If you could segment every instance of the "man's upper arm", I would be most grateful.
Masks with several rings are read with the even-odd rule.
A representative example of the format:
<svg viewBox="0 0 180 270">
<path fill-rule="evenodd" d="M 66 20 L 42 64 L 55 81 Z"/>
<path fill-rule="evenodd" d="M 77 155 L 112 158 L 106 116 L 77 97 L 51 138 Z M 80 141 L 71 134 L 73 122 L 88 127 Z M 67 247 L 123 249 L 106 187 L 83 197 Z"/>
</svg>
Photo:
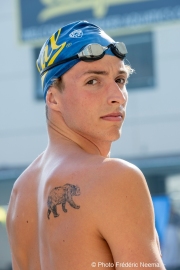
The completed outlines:
<svg viewBox="0 0 180 270">
<path fill-rule="evenodd" d="M 117 263 L 117 270 L 121 265 L 121 269 L 127 269 L 128 266 L 131 269 L 142 269 L 142 267 L 147 267 L 150 269 L 165 269 L 161 259 L 156 237 L 156 232 L 154 224 L 154 215 L 152 203 L 146 182 L 141 172 L 136 168 L 132 166 L 126 168 L 121 165 L 119 169 L 115 167 L 119 165 L 116 164 L 111 167 L 112 178 L 108 180 L 108 173 L 106 177 L 105 187 L 102 196 L 105 196 L 105 205 L 101 204 L 101 209 L 98 220 L 99 224 L 99 229 L 102 235 L 107 242 L 111 250 L 115 263 Z"/>
</svg>

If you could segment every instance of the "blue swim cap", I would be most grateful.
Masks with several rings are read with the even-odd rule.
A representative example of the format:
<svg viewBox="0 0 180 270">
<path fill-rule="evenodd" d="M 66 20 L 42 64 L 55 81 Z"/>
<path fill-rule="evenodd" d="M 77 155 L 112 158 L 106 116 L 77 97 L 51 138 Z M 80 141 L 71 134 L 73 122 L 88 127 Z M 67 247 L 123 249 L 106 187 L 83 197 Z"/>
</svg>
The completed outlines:
<svg viewBox="0 0 180 270">
<path fill-rule="evenodd" d="M 103 46 L 106 46 L 112 43 L 116 42 L 110 37 L 99 27 L 86 21 L 77 21 L 66 25 L 53 34 L 49 39 L 47 39 L 42 48 L 36 63 L 37 63 L 37 67 L 40 74 L 45 68 L 62 60 L 73 56 L 80 52 L 82 48 L 91 43 L 97 43 Z M 44 73 L 41 78 L 44 97 L 46 100 L 46 95 L 49 88 L 52 84 L 54 79 L 56 79 L 60 77 L 76 64 L 80 61 L 80 59 L 76 59 L 56 66 Z M 105 52 L 107 54 L 114 55 L 110 49 Z"/>
</svg>

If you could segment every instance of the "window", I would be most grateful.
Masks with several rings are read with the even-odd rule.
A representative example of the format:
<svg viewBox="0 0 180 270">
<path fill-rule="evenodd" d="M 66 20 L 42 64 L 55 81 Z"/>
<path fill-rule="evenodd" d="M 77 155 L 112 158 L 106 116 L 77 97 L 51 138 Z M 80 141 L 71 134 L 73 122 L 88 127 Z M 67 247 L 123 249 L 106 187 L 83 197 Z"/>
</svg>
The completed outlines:
<svg viewBox="0 0 180 270">
<path fill-rule="evenodd" d="M 132 75 L 129 80 L 128 86 L 128 90 L 133 90 L 137 88 L 142 88 L 153 87 L 155 84 L 154 68 L 153 53 L 153 36 L 151 32 L 147 32 L 149 33 L 142 33 L 123 36 L 119 36 L 114 38 L 115 40 L 124 42 L 126 45 L 128 52 L 125 62 L 126 64 L 130 64 L 135 71 L 135 74 Z"/>
</svg>

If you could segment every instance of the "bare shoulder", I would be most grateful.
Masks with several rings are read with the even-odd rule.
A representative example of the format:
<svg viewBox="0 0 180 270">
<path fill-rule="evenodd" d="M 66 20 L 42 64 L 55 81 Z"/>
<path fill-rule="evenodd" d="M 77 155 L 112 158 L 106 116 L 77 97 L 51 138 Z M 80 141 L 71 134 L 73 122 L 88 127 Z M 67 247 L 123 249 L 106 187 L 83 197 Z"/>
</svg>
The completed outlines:
<svg viewBox="0 0 180 270">
<path fill-rule="evenodd" d="M 17 193 L 18 194 L 24 195 L 23 194 L 25 190 L 33 187 L 33 185 L 32 185 L 38 174 L 38 159 L 37 159 L 27 167 L 18 178 L 15 182 L 13 186 L 13 188 L 11 194 L 10 201 L 16 197 L 17 197 Z"/>
<path fill-rule="evenodd" d="M 39 168 L 39 157 L 21 174 L 14 184 L 11 194 L 8 208 L 7 219 L 6 225 L 7 227 L 8 236 L 12 252 L 12 257 L 13 269 L 28 269 L 27 264 L 28 266 L 29 260 L 29 250 L 37 263 L 38 261 L 36 256 L 38 256 L 37 247 L 37 239 L 36 235 L 37 221 L 37 194 L 38 190 Z"/>
<path fill-rule="evenodd" d="M 124 226 L 125 222 L 130 223 L 136 219 L 140 217 L 151 224 L 153 230 L 154 215 L 152 202 L 149 190 L 144 176 L 140 169 L 134 165 L 130 163 L 123 160 L 117 159 L 109 159 L 111 158 L 103 159 L 98 158 L 91 166 L 89 180 L 88 189 L 86 195 L 88 201 L 90 205 L 96 211 L 93 213 L 97 214 L 96 219 L 101 229 L 102 235 L 104 234 L 103 230 L 108 231 L 108 221 L 114 219 L 115 217 L 118 218 L 120 223 L 122 223 L 120 227 Z M 130 215 L 127 216 L 127 210 Z M 91 197 L 93 199 L 91 202 Z M 113 228 L 109 228 L 110 230 Z"/>
<path fill-rule="evenodd" d="M 8 209 L 7 218 L 7 229 L 11 229 L 9 228 L 18 220 L 17 215 L 20 220 L 20 217 L 25 216 L 21 213 L 24 213 L 24 209 L 29 209 L 32 204 L 31 203 L 33 200 L 33 196 L 36 196 L 37 191 L 36 190 L 37 188 L 35 184 L 38 174 L 38 166 L 39 156 L 18 178 L 14 183 L 10 198 Z M 29 206 L 26 208 L 26 204 Z M 22 214 L 18 215 L 18 213 Z"/>
<path fill-rule="evenodd" d="M 124 195 L 128 196 L 132 192 L 137 195 L 140 194 L 142 198 L 144 193 L 146 197 L 147 196 L 150 197 L 148 187 L 144 176 L 140 169 L 134 165 L 126 161 L 119 159 L 114 159 L 108 158 L 96 163 L 94 171 L 95 170 L 97 170 L 98 181 L 103 185 L 104 191 L 106 188 L 106 192 L 110 195 L 108 196 L 113 196 L 115 199 L 116 194 L 119 198 L 121 194 L 123 197 Z M 109 188 L 111 191 L 111 193 L 108 192 Z"/>
<path fill-rule="evenodd" d="M 130 207 L 129 211 L 131 211 L 131 215 L 136 215 L 138 212 L 133 210 L 135 209 L 140 212 L 144 204 L 144 208 L 149 211 L 150 216 L 153 220 L 154 216 L 152 204 L 150 193 L 144 176 L 140 169 L 134 165 L 130 163 L 123 160 L 117 159 L 105 159 L 99 167 L 99 182 L 102 185 L 97 185 L 98 192 L 101 196 L 103 202 L 103 199 L 111 201 L 111 205 L 117 206 L 120 211 L 121 207 L 123 212 L 124 207 Z M 110 208 L 110 214 L 117 210 Z M 108 205 L 106 209 L 108 209 Z"/>
<path fill-rule="evenodd" d="M 153 206 L 149 190 L 143 173 L 134 165 L 125 161 L 116 159 L 105 159 L 99 168 L 99 186 L 96 182 L 97 187 L 93 189 L 96 193 L 93 199 L 94 217 L 97 222 L 98 229 L 102 236 L 107 242 L 112 252 L 115 261 L 136 262 L 136 266 L 140 264 L 140 262 L 151 263 L 157 262 L 157 269 L 164 269 L 160 255 L 155 227 Z"/>
<path fill-rule="evenodd" d="M 123 160 L 119 159 L 112 159 L 107 166 L 107 170 L 112 172 L 111 173 L 111 180 L 113 184 L 118 192 L 117 196 L 120 193 L 123 197 L 126 196 L 128 197 L 128 195 L 132 197 L 133 194 L 136 198 L 140 198 L 142 200 L 146 200 L 150 199 L 150 195 L 146 180 L 141 170 L 137 167 L 135 165 Z M 105 181 L 108 181 L 107 177 Z"/>
</svg>

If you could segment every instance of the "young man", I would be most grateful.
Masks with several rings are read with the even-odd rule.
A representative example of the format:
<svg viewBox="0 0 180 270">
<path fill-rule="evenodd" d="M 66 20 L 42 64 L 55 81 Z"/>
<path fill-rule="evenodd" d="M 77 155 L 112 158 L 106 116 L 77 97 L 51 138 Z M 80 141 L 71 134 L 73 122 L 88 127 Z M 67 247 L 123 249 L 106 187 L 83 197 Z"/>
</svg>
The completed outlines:
<svg viewBox="0 0 180 270">
<path fill-rule="evenodd" d="M 152 203 L 146 182 L 138 168 L 125 161 L 109 157 L 111 143 L 119 138 L 125 117 L 128 96 L 126 88 L 126 81 L 132 70 L 122 62 L 127 52 L 124 44 L 114 41 L 98 27 L 85 21 L 80 21 L 67 25 L 59 30 L 46 41 L 40 53 L 37 64 L 42 80 L 46 109 L 49 140 L 47 148 L 27 169 L 15 183 L 11 196 L 7 219 L 7 228 L 12 252 L 13 270 L 60 270 L 86 270 L 103 268 L 110 269 L 140 269 L 145 266 L 151 269 L 165 269 L 162 263 L 157 235 L 154 224 L 154 216 Z"/>
</svg>

